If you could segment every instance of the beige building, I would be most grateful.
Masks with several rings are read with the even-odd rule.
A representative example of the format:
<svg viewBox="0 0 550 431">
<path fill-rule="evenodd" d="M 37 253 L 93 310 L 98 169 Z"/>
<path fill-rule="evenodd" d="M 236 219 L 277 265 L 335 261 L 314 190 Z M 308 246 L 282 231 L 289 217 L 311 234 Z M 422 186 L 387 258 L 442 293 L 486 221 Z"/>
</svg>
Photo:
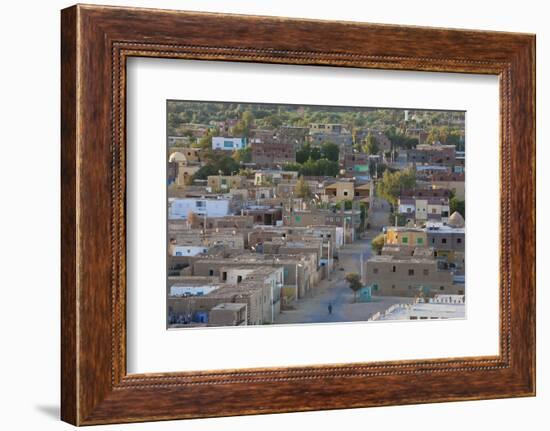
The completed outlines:
<svg viewBox="0 0 550 431">
<path fill-rule="evenodd" d="M 461 200 L 465 200 L 465 188 L 464 173 L 454 173 L 450 174 L 440 174 L 432 175 L 431 180 L 431 187 L 438 189 L 445 189 L 449 190 L 453 193 L 455 197 Z"/>
<path fill-rule="evenodd" d="M 383 296 L 402 296 L 406 297 L 425 296 L 431 297 L 437 294 L 464 294 L 464 284 L 453 284 L 453 272 L 438 269 L 438 262 L 433 258 L 419 256 L 403 257 L 388 255 L 381 255 L 370 258 L 365 265 L 365 274 L 367 284 L 372 286 L 372 294 Z"/>
<path fill-rule="evenodd" d="M 294 180 L 298 178 L 298 171 L 268 170 L 259 170 L 255 172 L 254 179 L 254 185 L 258 186 L 265 185 L 273 185 L 277 184 L 282 181 L 287 181 Z"/>
<path fill-rule="evenodd" d="M 246 177 L 242 176 L 234 175 L 230 176 L 226 175 L 214 175 L 212 176 L 208 176 L 207 181 L 207 186 L 210 187 L 213 192 L 227 192 L 233 189 L 241 189 L 246 188 Z"/>
<path fill-rule="evenodd" d="M 170 154 L 168 162 L 173 164 L 177 164 L 175 184 L 178 186 L 185 186 L 191 184 L 191 178 L 200 168 L 200 162 L 199 149 L 193 148 L 181 148 L 180 151 L 175 151 Z"/>
<path fill-rule="evenodd" d="M 181 165 L 181 163 L 178 167 L 178 172 L 175 183 L 178 186 L 185 186 L 191 184 L 193 175 L 200 169 L 200 165 Z"/>
<path fill-rule="evenodd" d="M 316 259 L 313 253 L 302 253 L 299 258 L 294 255 L 269 255 L 253 253 L 245 253 L 226 259 L 202 257 L 193 261 L 190 268 L 190 275 L 201 276 L 219 277 L 224 282 L 224 277 L 223 272 L 232 267 L 260 267 L 283 268 L 283 294 L 285 303 L 302 297 L 312 288 L 316 285 L 319 279 L 319 274 L 316 264 Z"/>
<path fill-rule="evenodd" d="M 353 200 L 355 195 L 354 184 L 352 181 L 338 181 L 331 184 L 325 186 L 325 194 L 330 197 L 328 198 L 337 202 L 344 200 Z"/>
<path fill-rule="evenodd" d="M 263 286 L 259 286 L 252 282 L 245 282 L 237 286 L 235 285 L 222 285 L 206 294 L 191 294 L 183 296 L 172 296 L 168 297 L 168 304 L 169 324 L 176 325 L 207 326 L 209 323 L 209 314 L 211 310 L 221 304 L 227 303 L 244 304 L 247 311 L 246 324 L 251 325 L 259 325 L 263 323 Z"/>
<path fill-rule="evenodd" d="M 170 277 L 169 282 L 168 304 L 169 308 L 169 320 L 175 324 L 205 324 L 209 326 L 241 325 L 246 324 L 255 325 L 274 322 L 276 315 L 280 313 L 283 267 L 253 266 L 243 265 L 241 266 L 223 266 L 219 268 L 219 282 L 211 277 Z M 238 304 L 230 306 L 222 306 L 222 304 Z"/>
<path fill-rule="evenodd" d="M 247 303 L 220 303 L 211 309 L 209 315 L 209 324 L 212 326 L 242 326 L 247 324 Z"/>
<path fill-rule="evenodd" d="M 426 246 L 427 244 L 427 235 L 425 229 L 418 228 L 398 227 L 387 227 L 384 238 L 385 244 L 411 246 L 411 247 Z"/>
</svg>

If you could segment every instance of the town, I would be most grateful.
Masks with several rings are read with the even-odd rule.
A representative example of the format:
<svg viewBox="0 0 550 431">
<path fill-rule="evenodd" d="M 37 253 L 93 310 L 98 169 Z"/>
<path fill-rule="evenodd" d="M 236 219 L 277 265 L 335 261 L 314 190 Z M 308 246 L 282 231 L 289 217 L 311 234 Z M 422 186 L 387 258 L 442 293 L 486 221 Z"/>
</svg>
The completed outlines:
<svg viewBox="0 0 550 431">
<path fill-rule="evenodd" d="M 453 319 L 465 317 L 465 113 L 461 111 L 255 104 L 244 103 L 167 101 L 167 328 L 178 328 L 399 320 Z"/>
</svg>

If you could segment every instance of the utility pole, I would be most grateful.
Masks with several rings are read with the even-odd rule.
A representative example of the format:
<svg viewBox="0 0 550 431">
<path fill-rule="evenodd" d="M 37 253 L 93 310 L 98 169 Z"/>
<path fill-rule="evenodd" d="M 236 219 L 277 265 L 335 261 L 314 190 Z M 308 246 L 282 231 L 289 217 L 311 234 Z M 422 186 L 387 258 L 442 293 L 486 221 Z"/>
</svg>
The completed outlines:
<svg viewBox="0 0 550 431">
<path fill-rule="evenodd" d="M 331 273 L 331 268 L 330 263 L 331 263 L 330 259 L 331 255 L 331 250 L 330 246 L 331 242 L 329 239 L 328 243 L 328 247 L 327 266 L 327 277 L 328 281 L 330 281 Z"/>
<path fill-rule="evenodd" d="M 346 216 L 344 212 L 343 216 L 344 222 L 344 245 L 346 245 Z"/>
<path fill-rule="evenodd" d="M 365 283 L 364 278 L 364 267 L 363 260 L 364 256 L 363 254 L 363 250 L 361 250 L 360 259 L 360 265 L 361 283 L 363 284 Z"/>
</svg>

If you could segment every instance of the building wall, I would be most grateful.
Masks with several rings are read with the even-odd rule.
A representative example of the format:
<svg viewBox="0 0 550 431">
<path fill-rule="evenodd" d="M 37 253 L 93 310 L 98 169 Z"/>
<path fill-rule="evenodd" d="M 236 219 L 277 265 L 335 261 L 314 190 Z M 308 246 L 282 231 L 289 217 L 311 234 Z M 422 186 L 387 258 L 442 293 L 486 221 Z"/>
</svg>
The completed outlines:
<svg viewBox="0 0 550 431">
<path fill-rule="evenodd" d="M 331 197 L 335 197 L 337 202 L 344 200 L 353 200 L 354 196 L 354 183 L 350 181 L 346 182 L 342 181 L 343 182 L 337 182 L 326 187 L 325 188 L 325 193 Z"/>
<path fill-rule="evenodd" d="M 271 142 L 265 142 L 261 143 L 254 143 L 251 145 L 252 151 L 252 162 L 256 164 L 259 167 L 275 167 L 278 165 L 282 166 L 288 163 L 292 163 L 296 161 L 296 147 L 293 143 Z"/>
<path fill-rule="evenodd" d="M 463 200 L 465 199 L 465 181 L 432 181 L 431 183 L 433 187 L 440 189 L 446 189 L 451 190 L 458 199 Z"/>
<path fill-rule="evenodd" d="M 406 230 L 391 228 L 387 228 L 385 236 L 385 243 L 390 244 L 398 245 L 417 246 L 426 246 L 428 242 L 426 232 L 422 230 Z"/>
<path fill-rule="evenodd" d="M 175 183 L 179 186 L 183 186 L 187 185 L 187 179 L 192 176 L 200 169 L 200 165 L 189 165 L 182 163 L 178 163 L 177 175 Z"/>
<path fill-rule="evenodd" d="M 212 137 L 212 149 L 215 150 L 233 151 L 246 148 L 247 145 L 246 138 L 242 138 L 238 137 L 239 138 L 227 137 Z"/>
<path fill-rule="evenodd" d="M 208 187 L 211 187 L 213 191 L 228 191 L 231 189 L 237 189 L 245 187 L 246 179 L 245 177 L 234 175 L 228 176 L 213 175 L 207 177 L 207 183 Z"/>
<path fill-rule="evenodd" d="M 245 326 L 247 323 L 247 304 L 242 304 L 239 310 L 232 307 L 230 308 L 225 308 L 223 307 L 225 303 L 221 303 L 223 304 L 219 304 L 210 311 L 209 316 L 209 323 L 213 326 L 236 326 L 244 324 Z M 228 303 L 234 306 L 234 303 Z"/>
<path fill-rule="evenodd" d="M 189 245 L 190 246 L 182 245 L 177 245 L 172 247 L 172 251 L 171 256 L 195 256 L 202 253 L 206 253 L 208 251 L 208 247 Z"/>
<path fill-rule="evenodd" d="M 176 314 L 193 315 L 199 311 L 210 312 L 211 309 L 222 303 L 242 303 L 247 305 L 248 314 L 247 325 L 261 325 L 263 320 L 262 303 L 262 289 L 255 289 L 247 292 L 244 292 L 239 295 L 233 290 L 228 290 L 226 293 L 222 292 L 218 292 L 202 296 L 182 297 L 175 298 L 171 297 L 168 298 L 168 306 L 171 311 Z"/>
<path fill-rule="evenodd" d="M 216 217 L 224 216 L 229 214 L 229 199 L 206 199 L 185 198 L 181 199 L 175 199 L 170 203 L 169 212 L 169 219 L 186 219 L 191 211 L 199 216 Z"/>
<path fill-rule="evenodd" d="M 437 269 L 437 261 L 424 259 L 396 260 L 391 259 L 385 260 L 369 259 L 365 265 L 365 272 L 367 283 L 373 286 L 372 295 L 389 296 L 398 296 L 413 297 L 418 295 L 420 286 L 429 290 L 428 296 L 432 296 L 436 294 L 464 294 L 463 290 L 463 286 L 453 284 L 453 276 L 451 272 L 447 271 L 442 271 Z"/>
</svg>

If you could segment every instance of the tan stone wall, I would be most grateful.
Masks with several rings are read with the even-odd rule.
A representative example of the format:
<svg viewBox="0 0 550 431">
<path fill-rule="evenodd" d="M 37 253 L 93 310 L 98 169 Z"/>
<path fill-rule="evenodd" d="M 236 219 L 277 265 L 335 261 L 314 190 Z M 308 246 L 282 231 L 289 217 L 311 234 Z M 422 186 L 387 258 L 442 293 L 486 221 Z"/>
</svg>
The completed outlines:
<svg viewBox="0 0 550 431">
<path fill-rule="evenodd" d="M 453 284 L 453 275 L 448 271 L 442 271 L 438 270 L 436 261 L 419 261 L 414 259 L 409 262 L 401 261 L 382 261 L 370 260 L 366 262 L 366 269 L 365 271 L 367 284 L 373 285 L 377 285 L 377 289 L 373 288 L 373 295 L 390 296 L 401 296 L 410 297 L 418 295 L 420 286 L 430 289 L 429 295 L 440 294 L 459 294 L 459 290 L 464 288 Z M 411 270 L 415 272 L 411 276 L 409 272 Z"/>
</svg>

